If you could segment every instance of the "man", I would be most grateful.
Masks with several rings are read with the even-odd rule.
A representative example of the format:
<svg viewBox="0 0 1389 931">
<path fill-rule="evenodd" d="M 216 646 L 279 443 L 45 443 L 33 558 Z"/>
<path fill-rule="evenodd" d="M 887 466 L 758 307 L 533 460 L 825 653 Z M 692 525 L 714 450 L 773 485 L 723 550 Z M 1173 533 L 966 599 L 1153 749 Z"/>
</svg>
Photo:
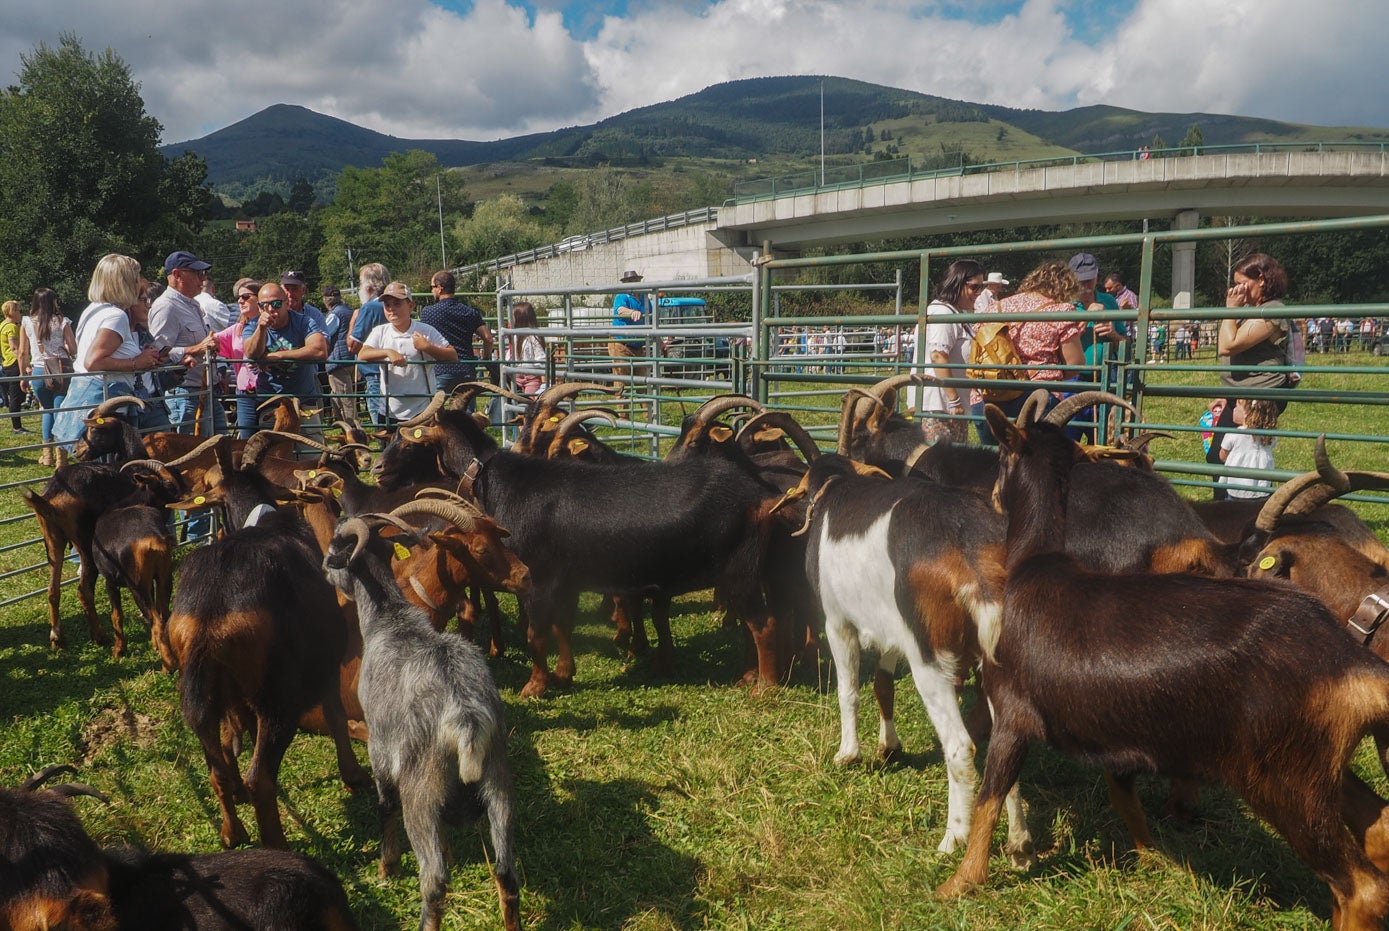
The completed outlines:
<svg viewBox="0 0 1389 931">
<path fill-rule="evenodd" d="M 261 397 L 283 394 L 297 397 L 306 405 L 315 404 L 319 393 L 316 378 L 317 363 L 327 359 L 328 343 L 322 331 L 308 314 L 291 312 L 287 295 L 283 287 L 272 282 L 264 285 L 258 293 L 259 317 L 247 323 L 243 336 L 244 356 L 253 361 L 257 376 L 256 393 Z M 319 414 L 315 414 L 304 422 L 305 436 L 321 432 Z"/>
<path fill-rule="evenodd" d="M 453 274 L 445 270 L 437 272 L 431 277 L 431 289 L 436 301 L 420 310 L 420 321 L 438 331 L 457 352 L 457 362 L 437 365 L 435 372 L 438 388 L 450 394 L 457 384 L 477 379 L 476 367 L 472 362 L 491 360 L 494 349 L 494 338 L 478 309 L 455 298 L 456 280 Z M 481 354 L 474 353 L 474 341 L 481 339 Z"/>
<path fill-rule="evenodd" d="M 164 386 L 164 403 L 172 430 L 189 435 L 196 432 L 198 407 L 201 402 L 211 408 L 213 434 L 226 432 L 226 413 L 209 388 L 208 369 L 203 359 L 204 353 L 217 347 L 217 341 L 210 334 L 197 298 L 210 265 L 188 251 L 176 251 L 167 257 L 163 267 L 168 286 L 153 303 L 149 312 L 148 327 L 155 344 L 168 351 L 168 362 L 186 366 L 186 372 L 161 375 Z"/>
<path fill-rule="evenodd" d="M 1129 331 L 1121 321 L 1100 321 L 1088 325 L 1081 335 L 1087 365 L 1094 367 L 1110 362 L 1122 361 Z M 1097 311 L 1120 310 L 1118 302 L 1112 295 L 1097 289 L 1100 268 L 1097 259 L 1090 253 L 1077 253 L 1067 263 L 1080 283 L 1080 292 L 1075 303 L 1078 309 Z M 1087 441 L 1092 438 L 1090 428 L 1067 426 L 1067 433 L 1074 439 Z M 1078 415 L 1077 420 L 1094 419 L 1094 407 Z M 1087 373 L 1086 378 L 1098 378 L 1104 373 L 1092 368 L 1093 374 Z"/>
<path fill-rule="evenodd" d="M 328 284 L 321 291 L 327 311 L 325 315 L 325 337 L 330 344 L 329 361 L 326 367 L 334 420 L 357 422 L 356 367 L 349 361 L 352 355 L 347 347 L 352 311 L 350 307 L 342 301 L 340 288 Z"/>
<path fill-rule="evenodd" d="M 614 296 L 612 326 L 617 327 L 648 326 L 650 322 L 651 302 L 648 294 L 620 293 Z M 615 337 L 608 342 L 608 354 L 614 359 L 613 370 L 614 375 L 644 376 L 648 370 L 646 366 L 637 366 L 621 361 L 643 356 L 645 347 L 645 338 L 631 339 L 619 339 Z M 644 278 L 636 270 L 627 270 L 619 279 L 623 284 L 640 282 Z M 615 387 L 622 388 L 623 382 L 617 382 Z"/>
<path fill-rule="evenodd" d="M 382 263 L 370 263 L 359 269 L 359 293 L 362 304 L 351 320 L 347 346 L 354 355 L 360 351 L 366 336 L 371 330 L 385 322 L 384 306 L 378 297 L 389 280 L 389 272 Z M 376 427 L 384 427 L 386 423 L 386 413 L 384 400 L 381 395 L 379 366 L 360 364 L 357 368 L 363 379 L 368 413 Z"/>
<path fill-rule="evenodd" d="M 1127 288 L 1122 279 L 1117 273 L 1110 272 L 1105 278 L 1105 292 L 1116 299 L 1119 309 L 1138 309 L 1137 295 L 1132 290 Z"/>
<path fill-rule="evenodd" d="M 299 270 L 291 270 L 283 273 L 281 277 L 281 286 L 285 293 L 292 314 L 306 314 L 327 339 L 326 318 L 319 308 L 305 302 L 307 287 L 307 274 Z M 315 370 L 315 383 L 319 389 L 313 403 L 313 407 L 322 407 L 322 385 L 320 376 L 324 368 L 319 365 Z"/>
<path fill-rule="evenodd" d="M 210 276 L 204 275 L 200 292 L 196 295 L 196 299 L 202 311 L 205 323 L 210 331 L 215 332 L 223 329 L 230 324 L 234 316 L 229 307 L 215 296 L 215 285 Z"/>
<path fill-rule="evenodd" d="M 1010 285 L 1010 281 L 1004 278 L 1001 272 L 989 272 L 985 281 L 985 288 L 976 298 L 974 308 L 977 313 L 997 312 L 999 297 L 1004 286 Z"/>
</svg>

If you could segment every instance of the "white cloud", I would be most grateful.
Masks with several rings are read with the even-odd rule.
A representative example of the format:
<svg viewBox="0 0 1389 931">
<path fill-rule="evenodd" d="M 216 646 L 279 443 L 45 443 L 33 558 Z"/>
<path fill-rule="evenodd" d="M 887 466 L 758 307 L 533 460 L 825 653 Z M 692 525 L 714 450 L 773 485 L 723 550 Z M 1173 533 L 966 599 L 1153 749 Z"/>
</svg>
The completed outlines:
<svg viewBox="0 0 1389 931">
<path fill-rule="evenodd" d="M 1334 125 L 1389 126 L 1389 102 L 1381 97 L 1389 23 L 1372 0 L 1223 0 L 1137 0 L 1130 15 L 1103 32 L 1097 49 L 1074 38 L 1068 20 L 1095 9 L 1087 0 L 1027 0 L 1017 12 L 983 24 L 955 19 L 950 5 L 904 0 L 655 0 L 629 4 L 626 16 L 605 18 L 591 39 L 582 42 L 566 33 L 557 4 L 542 2 L 533 17 L 501 0 L 476 0 L 462 16 L 421 0 L 300 0 L 291 7 L 266 0 L 200 4 L 195 12 L 165 0 L 130 0 L 116 7 L 93 0 L 58 0 L 35 6 L 0 27 L 0 70 L 18 71 L 20 53 L 71 30 L 93 51 L 110 44 L 130 65 L 169 142 L 195 138 L 279 102 L 298 104 L 400 137 L 490 139 L 584 123 L 738 78 L 790 74 L 828 74 L 980 102 L 1051 109 L 1102 103 L 1148 110 L 1221 112 Z"/>
</svg>

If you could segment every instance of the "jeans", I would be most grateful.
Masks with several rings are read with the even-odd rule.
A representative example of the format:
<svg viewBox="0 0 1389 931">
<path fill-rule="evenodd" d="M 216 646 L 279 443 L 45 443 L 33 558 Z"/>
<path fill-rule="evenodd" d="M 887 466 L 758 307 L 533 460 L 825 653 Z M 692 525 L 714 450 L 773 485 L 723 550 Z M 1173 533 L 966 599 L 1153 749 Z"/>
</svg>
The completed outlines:
<svg viewBox="0 0 1389 931">
<path fill-rule="evenodd" d="M 53 427 L 56 409 L 62 405 L 67 389 L 66 382 L 62 388 L 63 394 L 56 394 L 47 387 L 47 381 L 42 374 L 42 369 L 35 367 L 31 381 L 32 389 L 42 409 L 41 422 L 42 439 L 46 444 L 53 439 Z"/>
<path fill-rule="evenodd" d="M 379 428 L 387 424 L 386 400 L 382 395 L 379 369 L 374 368 L 370 370 L 363 370 L 361 374 L 363 378 L 367 412 L 373 424 Z"/>
<path fill-rule="evenodd" d="M 258 430 L 258 417 L 257 406 L 259 400 L 254 389 L 237 391 L 235 406 L 236 410 L 237 434 L 239 439 L 248 439 Z"/>
<path fill-rule="evenodd" d="M 194 434 L 198 427 L 198 409 L 201 404 L 210 402 L 212 406 L 212 436 L 227 432 L 227 426 L 225 412 L 221 404 L 217 402 L 215 395 L 192 390 L 186 387 L 177 387 L 164 390 L 164 404 L 172 430 L 182 434 Z"/>
</svg>

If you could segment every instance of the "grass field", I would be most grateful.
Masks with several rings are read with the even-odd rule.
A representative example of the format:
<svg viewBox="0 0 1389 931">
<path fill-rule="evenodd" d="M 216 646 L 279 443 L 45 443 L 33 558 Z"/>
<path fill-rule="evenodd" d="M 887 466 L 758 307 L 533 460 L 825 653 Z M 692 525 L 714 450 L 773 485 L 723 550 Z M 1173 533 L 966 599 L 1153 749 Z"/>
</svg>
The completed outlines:
<svg viewBox="0 0 1389 931">
<path fill-rule="evenodd" d="M 1223 790 L 1207 790 L 1194 825 L 1157 819 L 1167 786 L 1156 778 L 1141 784 L 1157 840 L 1171 858 L 1135 854 L 1121 822 L 1109 808 L 1101 774 L 1040 748 L 1031 755 L 1021 783 L 1031 828 L 1044 848 L 1037 866 L 1019 875 L 995 855 L 989 887 L 961 902 L 941 903 L 931 895 L 959 860 L 935 851 L 945 825 L 946 785 L 939 747 L 907 680 L 899 681 L 898 724 L 906 750 L 900 759 L 842 769 L 831 763 L 838 739 L 837 709 L 826 670 L 799 669 L 791 685 L 756 697 L 731 684 L 744 669 L 741 631 L 722 629 L 707 594 L 682 598 L 675 628 L 679 669 L 673 680 L 656 679 L 644 660 L 619 656 L 593 596 L 585 596 L 576 636 L 577 685 L 537 703 L 517 698 L 529 668 L 517 642 L 492 666 L 508 708 L 511 758 L 516 774 L 523 923 L 539 929 L 1066 928 L 1198 929 L 1323 927 L 1329 916 L 1327 891 L 1275 837 Z M 175 679 L 161 673 L 141 624 L 131 621 L 132 654 L 119 661 L 88 641 L 74 594 L 67 588 L 63 604 L 71 649 L 55 654 L 47 650 L 46 606 L 34 598 L 8 606 L 0 617 L 0 784 L 13 785 L 44 765 L 69 761 L 113 800 L 108 808 L 86 798 L 75 803 L 89 831 L 103 844 L 138 843 L 169 851 L 217 850 L 217 807 L 197 743 L 179 715 Z M 337 778 L 329 739 L 300 734 L 285 759 L 281 799 L 290 843 L 341 876 L 363 928 L 412 926 L 419 906 L 413 858 L 400 879 L 377 879 L 378 828 L 372 799 L 348 794 Z M 457 867 L 447 905 L 446 928 L 495 927 L 498 911 L 478 830 L 455 833 Z M 1291 430 L 1389 434 L 1389 417 L 1381 407 L 1294 404 L 1281 425 Z M 1150 420 L 1194 424 L 1200 401 L 1168 399 L 1148 405 Z M 1339 442 L 1332 453 L 1346 467 L 1382 468 L 1382 447 Z M 7 481 L 38 475 L 34 452 L 0 451 Z M 1309 466 L 1311 440 L 1286 440 L 1277 453 L 1280 468 Z M 1365 390 L 1372 376 L 1310 375 L 1307 386 Z M 1200 437 L 1193 433 L 1154 450 L 1162 458 L 1195 459 Z M 40 572 L 0 580 L 0 598 L 41 586 Z M 0 569 L 11 570 L 43 558 L 30 546 L 0 554 Z M 870 747 L 877 721 L 871 691 L 863 690 L 861 734 Z M 1385 782 L 1367 745 L 1356 768 L 1385 792 Z M 4 525 L 5 544 L 33 536 L 31 521 Z M 7 490 L 1 518 L 24 512 L 15 490 Z M 1324 360 L 1369 366 L 1379 360 L 1354 354 Z M 1197 383 L 1200 377 L 1158 374 L 1153 381 Z"/>
</svg>

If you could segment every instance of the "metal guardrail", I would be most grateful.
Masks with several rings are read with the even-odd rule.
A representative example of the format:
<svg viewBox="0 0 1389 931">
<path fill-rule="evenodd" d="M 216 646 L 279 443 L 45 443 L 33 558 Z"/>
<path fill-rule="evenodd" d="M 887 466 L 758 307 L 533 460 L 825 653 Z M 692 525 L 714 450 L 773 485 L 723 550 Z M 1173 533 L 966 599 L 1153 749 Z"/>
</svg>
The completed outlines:
<svg viewBox="0 0 1389 931">
<path fill-rule="evenodd" d="M 1170 147 L 1154 150 L 1145 148 L 1097 153 L 1077 153 L 1073 155 L 931 168 L 915 168 L 911 156 L 830 169 L 824 172 L 803 172 L 776 178 L 734 183 L 734 196 L 724 201 L 725 207 L 788 196 L 826 192 L 896 182 L 989 173 L 1015 172 L 1040 168 L 1072 166 L 1102 162 L 1119 162 L 1188 157 L 1201 155 L 1264 154 L 1296 152 L 1363 151 L 1383 153 L 1389 150 L 1389 143 L 1346 142 L 1228 144 L 1207 146 Z"/>
</svg>

